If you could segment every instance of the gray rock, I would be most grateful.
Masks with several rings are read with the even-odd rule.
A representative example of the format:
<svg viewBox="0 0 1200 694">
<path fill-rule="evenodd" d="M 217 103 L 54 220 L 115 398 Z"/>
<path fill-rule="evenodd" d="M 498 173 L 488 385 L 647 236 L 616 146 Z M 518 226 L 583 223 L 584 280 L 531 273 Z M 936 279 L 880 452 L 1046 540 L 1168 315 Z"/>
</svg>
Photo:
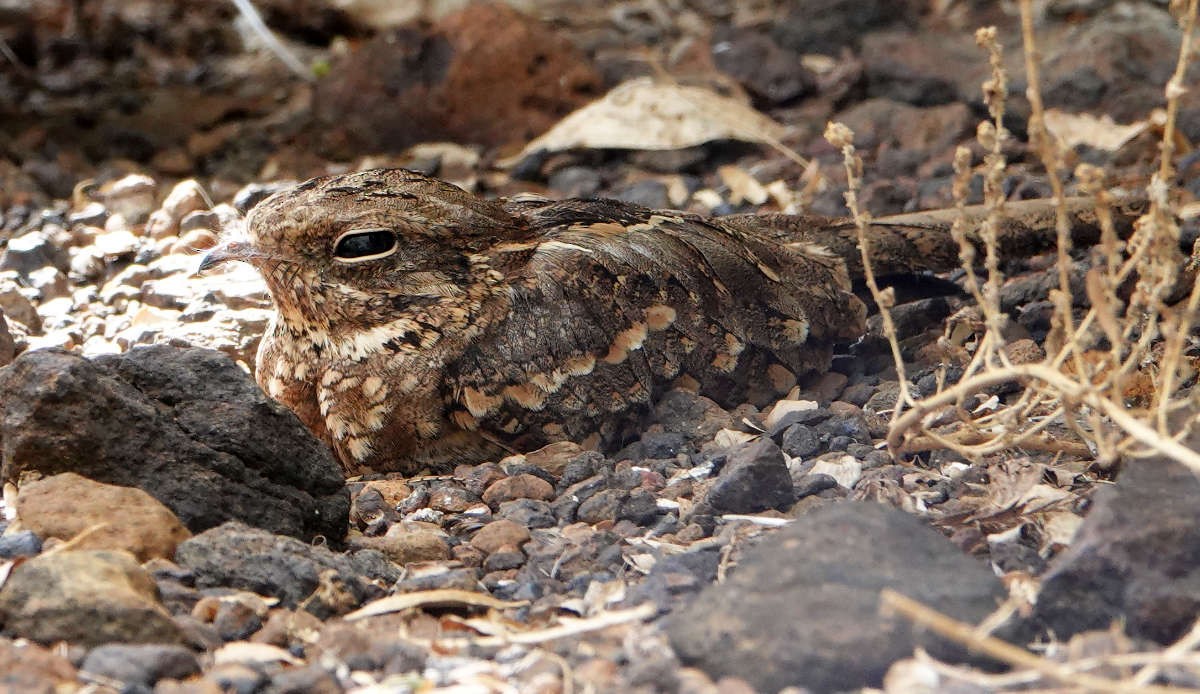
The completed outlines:
<svg viewBox="0 0 1200 694">
<path fill-rule="evenodd" d="M 838 486 L 837 480 L 828 474 L 822 473 L 806 474 L 795 482 L 794 488 L 794 492 L 797 499 L 804 498 Z"/>
<path fill-rule="evenodd" d="M 42 540 L 31 531 L 24 530 L 15 532 L 6 532 L 0 536 L 0 559 L 11 559 L 18 556 L 34 556 L 40 553 L 42 549 Z"/>
<path fill-rule="evenodd" d="M 65 641 L 90 646 L 113 642 L 138 643 L 179 643 L 183 635 L 159 600 L 153 580 L 137 563 L 133 556 L 125 552 L 101 551 L 66 551 L 38 556 L 16 566 L 0 591 L 0 620 L 5 634 L 18 636 L 42 643 Z"/>
<path fill-rule="evenodd" d="M 321 652 L 332 654 L 353 671 L 382 671 L 388 674 L 399 674 L 423 669 L 428 654 L 424 649 L 402 638 L 397 630 L 381 630 L 372 626 L 368 620 L 354 622 L 331 623 L 322 629 L 315 647 Z"/>
<path fill-rule="evenodd" d="M 668 392 L 659 401 L 654 410 L 655 419 L 665 431 L 682 434 L 692 441 L 709 441 L 721 428 L 733 428 L 733 418 L 714 401 L 689 391 L 676 389 Z"/>
<path fill-rule="evenodd" d="M 653 209 L 663 209 L 671 206 L 666 185 L 661 181 L 650 179 L 635 182 L 625 187 L 612 192 L 612 197 L 619 200 L 644 206 Z"/>
<path fill-rule="evenodd" d="M 785 18 L 772 24 L 770 33 L 779 45 L 799 53 L 822 53 L 828 55 L 837 55 L 845 48 L 854 48 L 866 32 L 904 20 L 917 7 L 917 3 L 892 0 L 868 0 L 862 3 L 851 0 L 798 0 L 787 5 L 791 10 Z"/>
<path fill-rule="evenodd" d="M 47 231 L 33 231 L 9 239 L 4 251 L 0 256 L 0 271 L 13 271 L 26 278 L 35 271 L 47 267 L 54 267 L 64 272 L 69 269 L 69 258 L 65 249 L 57 246 Z"/>
<path fill-rule="evenodd" d="M 244 215 L 260 202 L 274 193 L 291 188 L 296 185 L 297 181 L 285 180 L 268 183 L 252 183 L 245 186 L 236 193 L 233 199 L 233 206 Z"/>
<path fill-rule="evenodd" d="M 745 85 L 755 96 L 770 104 L 782 104 L 814 91 L 817 77 L 803 66 L 800 54 L 780 48 L 770 37 L 757 28 L 720 28 L 714 36 L 712 54 L 716 67 Z"/>
<path fill-rule="evenodd" d="M 672 645 L 684 663 L 700 667 L 715 679 L 726 676 L 741 677 L 761 691 L 778 691 L 787 686 L 804 686 L 814 692 L 854 690 L 866 686 L 878 687 L 890 663 L 911 655 L 914 647 L 927 647 L 936 657 L 958 662 L 965 654 L 900 617 L 879 614 L 879 590 L 889 587 L 972 624 L 990 613 L 1006 592 L 986 565 L 962 554 L 949 540 L 914 517 L 890 507 L 868 503 L 841 502 L 816 510 L 744 553 L 737 570 L 721 584 L 709 587 L 665 623 Z"/>
<path fill-rule="evenodd" d="M 285 536 L 231 522 L 204 532 L 179 545 L 175 556 L 179 565 L 193 571 L 196 588 L 232 587 L 278 598 L 285 607 L 295 609 L 303 603 L 305 609 L 322 617 L 349 611 L 368 599 L 381 596 L 382 588 L 369 580 L 373 578 L 384 584 L 395 581 L 397 575 L 392 568 L 386 575 L 364 574 L 363 569 L 382 568 L 377 561 L 357 562 L 347 556 Z M 338 591 L 325 591 L 307 601 L 322 584 L 322 576 L 329 572 L 344 595 L 332 595 Z"/>
<path fill-rule="evenodd" d="M 820 442 L 812 428 L 803 424 L 793 424 L 785 430 L 782 436 L 781 445 L 782 450 L 790 456 L 795 457 L 806 458 L 815 455 L 820 449 Z"/>
<path fill-rule="evenodd" d="M 498 518 L 507 519 L 529 528 L 545 528 L 555 526 L 557 522 L 551 504 L 545 501 L 529 499 L 518 499 L 511 501 L 505 502 L 500 505 L 497 516 Z"/>
<path fill-rule="evenodd" d="M 1106 629 L 1115 620 L 1123 620 L 1129 633 L 1168 645 L 1182 636 L 1200 614 L 1200 505 L 1200 483 L 1193 472 L 1177 463 L 1162 459 L 1128 461 L 1115 486 L 1097 490 L 1093 506 L 1068 550 L 1054 560 L 1044 577 L 1034 617 L 1040 625 L 1053 630 L 1060 639 L 1089 629 Z"/>
<path fill-rule="evenodd" d="M 581 166 L 569 166 L 557 170 L 548 177 L 548 184 L 550 188 L 566 197 L 594 197 L 600 189 L 602 182 L 600 175 L 592 168 Z"/>
<path fill-rule="evenodd" d="M 311 664 L 300 667 L 282 670 L 273 676 L 270 685 L 264 690 L 272 694 L 293 694 L 316 693 L 322 694 L 344 691 L 332 673 L 324 667 L 318 664 Z"/>
<path fill-rule="evenodd" d="M 1166 83 L 1174 69 L 1181 39 L 1179 27 L 1164 8 L 1154 7 L 1152 3 L 1134 3 L 1102 13 L 1077 24 L 1061 41 L 1057 51 L 1048 51 L 1043 63 L 1043 91 L 1046 96 L 1046 106 L 1077 113 L 1100 107 L 1117 122 L 1126 122 L 1143 117 L 1144 104 L 1162 102 L 1161 85 Z"/>
<path fill-rule="evenodd" d="M 793 485 L 783 453 L 770 439 L 762 438 L 734 450 L 705 498 L 708 505 L 717 512 L 728 513 L 751 513 L 772 509 L 784 510 L 795 502 Z"/>
<path fill-rule="evenodd" d="M 101 482 L 141 488 L 166 505 L 194 532 L 234 519 L 305 539 L 320 535 L 338 539 L 345 534 L 349 504 L 341 472 L 329 451 L 306 430 L 293 413 L 267 398 L 231 359 L 217 351 L 154 346 L 92 361 L 59 351 L 28 351 L 0 372 L 0 477 L 16 481 L 29 472 L 45 476 L 71 471 Z"/>
<path fill-rule="evenodd" d="M 187 648 L 177 645 L 155 644 L 109 644 L 92 649 L 83 660 L 81 670 L 90 675 L 95 675 L 129 685 L 141 685 L 150 688 L 161 679 L 172 679 L 181 680 L 200 673 L 200 665 L 195 655 Z"/>
</svg>

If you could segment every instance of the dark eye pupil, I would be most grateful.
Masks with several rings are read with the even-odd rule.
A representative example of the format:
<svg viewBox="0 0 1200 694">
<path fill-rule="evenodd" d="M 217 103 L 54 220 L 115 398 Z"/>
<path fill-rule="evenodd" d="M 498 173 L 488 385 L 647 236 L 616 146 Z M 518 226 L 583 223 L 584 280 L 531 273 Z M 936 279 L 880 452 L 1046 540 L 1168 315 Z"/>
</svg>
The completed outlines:
<svg viewBox="0 0 1200 694">
<path fill-rule="evenodd" d="M 380 254 L 391 250 L 396 242 L 392 232 L 385 230 L 376 230 L 344 236 L 338 243 L 335 249 L 335 255 L 340 258 L 358 258 Z"/>
</svg>

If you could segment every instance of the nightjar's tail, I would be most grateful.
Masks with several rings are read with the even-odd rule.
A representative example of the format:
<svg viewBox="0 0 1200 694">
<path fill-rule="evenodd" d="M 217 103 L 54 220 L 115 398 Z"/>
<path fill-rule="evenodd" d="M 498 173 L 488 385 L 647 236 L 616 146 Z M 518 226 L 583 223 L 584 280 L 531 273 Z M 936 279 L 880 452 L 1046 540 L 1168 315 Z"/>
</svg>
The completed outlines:
<svg viewBox="0 0 1200 694">
<path fill-rule="evenodd" d="M 965 213 L 968 238 L 976 250 L 976 258 L 982 262 L 985 250 L 977 230 L 987 215 L 986 206 L 976 205 L 961 210 L 950 208 L 882 217 L 869 222 L 869 259 L 876 274 L 882 276 L 948 271 L 960 266 L 960 248 L 950 232 L 955 220 Z M 757 217 L 784 243 L 825 246 L 845 261 L 851 278 L 857 280 L 863 277 L 862 257 L 858 247 L 857 229 L 852 219 L 832 220 L 821 217 L 776 214 Z M 1006 203 L 997 235 L 999 253 L 1002 259 L 1030 257 L 1053 250 L 1056 246 L 1056 210 L 1052 200 L 1039 199 Z M 1093 198 L 1075 197 L 1065 201 L 1073 245 L 1093 246 L 1100 238 L 1100 227 Z M 1112 206 L 1113 219 L 1118 236 L 1129 237 L 1135 221 L 1147 208 L 1146 200 L 1127 199 Z"/>
</svg>

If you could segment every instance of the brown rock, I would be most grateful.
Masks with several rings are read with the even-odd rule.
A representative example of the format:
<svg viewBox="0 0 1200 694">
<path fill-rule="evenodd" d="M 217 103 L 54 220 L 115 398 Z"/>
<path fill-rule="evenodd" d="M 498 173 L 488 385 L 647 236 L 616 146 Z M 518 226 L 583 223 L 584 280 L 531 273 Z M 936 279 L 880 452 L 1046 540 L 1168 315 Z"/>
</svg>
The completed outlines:
<svg viewBox="0 0 1200 694">
<path fill-rule="evenodd" d="M 63 473 L 49 478 L 22 485 L 17 501 L 17 513 L 24 526 L 42 538 L 54 537 L 69 540 L 86 531 L 91 530 L 74 545 L 74 549 L 126 550 L 142 561 L 157 557 L 171 559 L 178 544 L 192 535 L 168 508 L 141 489 L 105 484 L 91 480 L 74 473 Z"/>
<path fill-rule="evenodd" d="M 584 451 L 577 443 L 569 441 L 563 441 L 550 444 L 539 449 L 525 454 L 526 462 L 548 472 L 555 477 L 560 477 L 568 462 Z"/>
<path fill-rule="evenodd" d="M 554 488 L 550 483 L 532 474 L 523 473 L 493 483 L 482 495 L 482 500 L 495 510 L 502 503 L 516 499 L 525 498 L 549 501 L 555 497 Z"/>
<path fill-rule="evenodd" d="M 182 639 L 181 631 L 159 601 L 154 582 L 129 553 L 117 551 L 65 551 L 40 555 L 16 566 L 0 591 L 0 620 L 6 633 L 42 643 L 69 641 L 90 647 L 111 642 L 150 643 L 179 643 Z"/>
<path fill-rule="evenodd" d="M 6 319 L 20 323 L 36 334 L 42 331 L 42 321 L 31 301 L 21 293 L 15 273 L 4 273 L 8 276 L 0 278 L 0 309 L 4 314 Z"/>
<path fill-rule="evenodd" d="M 1046 356 L 1044 350 L 1032 339 L 1025 338 L 1013 341 L 1003 348 L 1006 355 L 1013 365 L 1018 365 L 1041 362 Z"/>
<path fill-rule="evenodd" d="M 530 531 L 523 526 L 512 521 L 503 519 L 490 522 L 480 529 L 470 540 L 470 545 L 484 552 L 490 554 L 505 546 L 519 547 L 531 538 Z"/>
<path fill-rule="evenodd" d="M 480 495 L 495 482 L 508 476 L 495 462 L 486 462 L 475 466 L 461 465 L 455 471 L 455 478 L 462 481 L 468 491 Z"/>
<path fill-rule="evenodd" d="M 402 566 L 409 563 L 425 561 L 436 561 L 450 558 L 450 548 L 444 538 L 435 532 L 421 530 L 413 531 L 405 528 L 403 524 L 392 525 L 377 547 L 386 554 L 390 560 Z"/>
<path fill-rule="evenodd" d="M 209 208 L 210 204 L 203 189 L 195 179 L 187 179 L 177 183 L 164 200 L 161 207 L 172 219 L 180 222 L 188 213 Z"/>
<path fill-rule="evenodd" d="M 385 503 L 394 508 L 408 497 L 412 492 L 412 488 L 402 480 L 377 480 L 367 482 L 363 489 L 372 489 L 378 492 L 382 497 Z"/>
<path fill-rule="evenodd" d="M 501 4 L 477 4 L 441 19 L 430 32 L 410 27 L 382 33 L 359 47 L 319 82 L 314 99 L 318 131 L 333 150 L 399 151 L 415 143 L 444 140 L 492 145 L 528 141 L 595 96 L 600 78 L 566 39 L 535 20 Z"/>
<path fill-rule="evenodd" d="M 479 502 L 479 496 L 462 487 L 451 484 L 445 484 L 439 486 L 431 491 L 428 504 L 429 508 L 449 513 L 460 513 L 475 505 Z"/>
<path fill-rule="evenodd" d="M 181 236 L 179 240 L 171 246 L 170 253 L 194 254 L 213 247 L 219 242 L 217 236 L 213 231 L 206 229 L 192 229 Z"/>
<path fill-rule="evenodd" d="M 481 567 L 487 555 L 481 550 L 468 544 L 461 544 L 454 547 L 452 552 L 455 559 L 460 562 L 463 566 L 470 567 Z"/>
<path fill-rule="evenodd" d="M 9 692 L 49 692 L 72 691 L 76 686 L 76 669 L 67 658 L 31 642 L 15 643 L 8 639 L 0 638 L 0 691 Z"/>
</svg>

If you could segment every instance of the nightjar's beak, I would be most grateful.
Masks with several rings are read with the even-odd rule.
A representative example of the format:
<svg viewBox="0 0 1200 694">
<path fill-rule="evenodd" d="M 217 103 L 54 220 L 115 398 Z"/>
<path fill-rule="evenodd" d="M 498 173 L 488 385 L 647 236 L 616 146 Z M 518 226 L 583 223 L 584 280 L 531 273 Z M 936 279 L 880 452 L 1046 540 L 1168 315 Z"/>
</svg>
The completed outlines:
<svg viewBox="0 0 1200 694">
<path fill-rule="evenodd" d="M 227 241 L 212 248 L 203 256 L 195 274 L 200 274 L 228 261 L 236 260 L 249 262 L 260 255 L 252 245 L 245 241 Z"/>
</svg>

